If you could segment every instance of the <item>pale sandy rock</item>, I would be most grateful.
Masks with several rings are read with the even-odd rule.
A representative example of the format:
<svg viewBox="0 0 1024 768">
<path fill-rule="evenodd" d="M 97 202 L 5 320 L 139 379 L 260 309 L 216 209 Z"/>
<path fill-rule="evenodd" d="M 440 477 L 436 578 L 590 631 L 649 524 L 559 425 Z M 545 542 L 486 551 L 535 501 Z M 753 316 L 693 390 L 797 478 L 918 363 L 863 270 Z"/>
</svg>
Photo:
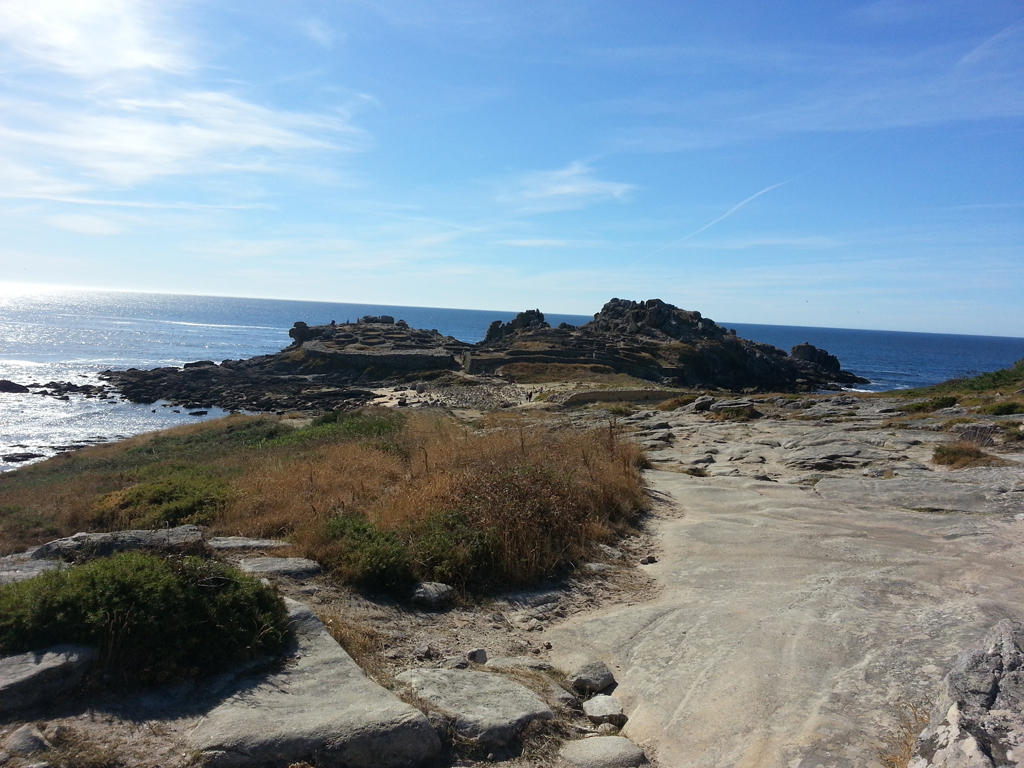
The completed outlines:
<svg viewBox="0 0 1024 768">
<path fill-rule="evenodd" d="M 451 723 L 457 736 L 485 747 L 500 747 L 512 743 L 527 724 L 534 719 L 551 720 L 555 715 L 544 701 L 527 688 L 498 674 L 452 669 L 410 669 L 398 675 L 395 680 L 410 687 L 417 695 L 439 709 Z"/>
<path fill-rule="evenodd" d="M 4 748 L 9 754 L 19 756 L 42 752 L 52 748 L 52 745 L 36 725 L 29 723 L 18 728 L 5 739 L 3 744 Z"/>
<path fill-rule="evenodd" d="M 614 674 L 610 667 L 603 660 L 592 660 L 576 665 L 569 669 L 566 676 L 569 683 L 574 689 L 583 693 L 595 693 L 610 687 L 616 682 Z"/>
<path fill-rule="evenodd" d="M 311 578 L 320 574 L 323 570 L 318 563 L 310 559 L 302 558 L 257 557 L 242 558 L 238 568 L 244 572 L 266 576 L 274 576 L 301 579 Z"/>
<path fill-rule="evenodd" d="M 42 545 L 33 551 L 31 557 L 36 560 L 51 559 L 74 560 L 108 556 L 118 552 L 140 550 L 169 551 L 187 551 L 203 547 L 203 537 L 201 529 L 194 525 L 184 525 L 173 528 L 156 530 L 129 530 L 104 533 L 91 533 L 81 532 L 69 537 L 52 541 Z"/>
<path fill-rule="evenodd" d="M 234 536 L 230 537 L 213 537 L 207 540 L 208 547 L 217 551 L 227 551 L 253 549 L 277 549 L 292 546 L 289 542 L 277 539 L 255 538 Z"/>
<path fill-rule="evenodd" d="M 614 696 L 599 694 L 583 702 L 584 713 L 591 722 L 597 725 L 609 723 L 619 728 L 625 725 L 628 719 L 624 712 L 621 704 Z"/>
<path fill-rule="evenodd" d="M 574 768 L 634 768 L 645 763 L 646 759 L 642 750 L 627 738 L 619 736 L 599 736 L 565 743 L 559 753 L 560 758 Z"/>
<path fill-rule="evenodd" d="M 73 645 L 58 645 L 40 651 L 14 655 L 0 658 L 0 713 L 5 714 L 43 704 L 67 693 L 77 684 L 88 667 L 96 658 L 96 651 L 91 648 Z"/>
<path fill-rule="evenodd" d="M 283 766 L 302 761 L 315 761 L 317 765 L 351 768 L 396 768 L 426 764 L 440 752 L 439 738 L 424 715 L 370 679 L 334 640 L 314 613 L 307 606 L 288 600 L 289 613 L 297 641 L 290 660 L 280 671 L 252 679 L 247 687 L 208 713 L 188 737 L 188 747 L 202 753 L 210 768 L 255 768 L 266 765 Z"/>
</svg>

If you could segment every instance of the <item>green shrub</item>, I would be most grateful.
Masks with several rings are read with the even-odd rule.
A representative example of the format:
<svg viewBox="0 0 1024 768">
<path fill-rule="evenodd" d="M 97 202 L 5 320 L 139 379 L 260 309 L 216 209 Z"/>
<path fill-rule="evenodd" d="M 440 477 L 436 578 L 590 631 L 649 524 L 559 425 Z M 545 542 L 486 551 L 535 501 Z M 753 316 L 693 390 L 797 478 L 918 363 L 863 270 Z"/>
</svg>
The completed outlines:
<svg viewBox="0 0 1024 768">
<path fill-rule="evenodd" d="M 318 555 L 319 559 L 341 579 L 356 586 L 400 591 L 414 580 L 408 549 L 397 533 L 381 530 L 360 515 L 342 515 L 328 520 L 323 527 L 323 538 L 327 542 Z"/>
<path fill-rule="evenodd" d="M 229 488 L 222 480 L 208 475 L 196 467 L 159 465 L 141 474 L 155 478 L 102 496 L 94 506 L 91 522 L 106 528 L 137 528 L 150 529 L 188 524 L 209 525 L 225 507 L 229 496 Z"/>
<path fill-rule="evenodd" d="M 987 466 L 1000 463 L 999 459 L 983 451 L 977 443 L 967 440 L 960 440 L 950 443 L 936 446 L 933 452 L 933 461 L 937 464 L 948 466 L 954 469 L 982 466 Z"/>
<path fill-rule="evenodd" d="M 957 398 L 952 396 L 940 396 L 919 402 L 911 403 L 902 408 L 903 411 L 911 413 L 918 413 L 931 412 L 945 408 L 954 407 L 957 403 Z"/>
<path fill-rule="evenodd" d="M 102 667 L 126 681 L 160 683 L 224 669 L 232 664 L 280 652 L 286 642 L 287 620 L 283 603 L 272 589 L 228 566 L 196 558 L 168 559 L 131 551 L 60 571 L 52 571 L 26 581 L 0 587 L 0 654 L 22 653 L 61 643 L 85 644 L 99 649 Z"/>
<path fill-rule="evenodd" d="M 1024 413 L 1024 403 L 1012 401 L 1006 401 L 1004 402 L 996 403 L 978 408 L 979 412 L 984 414 L 1000 416 Z"/>
</svg>

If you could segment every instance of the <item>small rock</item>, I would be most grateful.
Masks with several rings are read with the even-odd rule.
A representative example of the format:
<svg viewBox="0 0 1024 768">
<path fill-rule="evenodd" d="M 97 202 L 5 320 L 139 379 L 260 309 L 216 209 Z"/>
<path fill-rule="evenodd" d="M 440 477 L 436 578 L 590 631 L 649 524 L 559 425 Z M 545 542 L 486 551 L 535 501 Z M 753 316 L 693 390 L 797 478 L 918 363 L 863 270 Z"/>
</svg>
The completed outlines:
<svg viewBox="0 0 1024 768">
<path fill-rule="evenodd" d="M 567 677 L 569 683 L 574 689 L 583 693 L 594 693 L 604 690 L 616 682 L 613 673 L 606 663 L 598 660 L 586 663 L 570 671 Z"/>
<path fill-rule="evenodd" d="M 615 735 L 619 732 L 619 728 L 611 722 L 604 722 L 599 724 L 596 730 L 599 735 L 604 736 L 608 736 Z"/>
<path fill-rule="evenodd" d="M 560 750 L 560 757 L 575 768 L 635 768 L 647 761 L 641 749 L 626 738 L 619 736 L 604 736 L 568 742 Z"/>
<path fill-rule="evenodd" d="M 53 748 L 51 744 L 37 726 L 30 723 L 22 726 L 9 735 L 4 742 L 5 751 L 13 755 L 27 755 Z"/>
<path fill-rule="evenodd" d="M 589 720 L 595 724 L 610 723 L 619 728 L 625 725 L 628 719 L 624 713 L 621 704 L 614 696 L 606 695 L 597 695 L 583 703 L 584 712 Z"/>
<path fill-rule="evenodd" d="M 435 582 L 424 582 L 418 584 L 411 599 L 415 605 L 430 610 L 438 610 L 450 605 L 456 595 L 453 587 L 447 584 Z"/>
<path fill-rule="evenodd" d="M 644 565 L 653 564 L 658 562 L 657 558 L 649 555 L 644 557 L 639 560 L 640 564 Z"/>
<path fill-rule="evenodd" d="M 448 669 L 467 669 L 469 666 L 469 662 L 464 658 L 460 656 L 446 657 L 441 663 L 441 667 Z"/>
<path fill-rule="evenodd" d="M 429 660 L 436 657 L 438 654 L 436 649 L 432 645 L 424 643 L 418 646 L 414 649 L 413 654 L 416 659 L 421 661 L 425 660 Z"/>
<path fill-rule="evenodd" d="M 467 654 L 467 658 L 470 662 L 478 664 L 486 664 L 488 659 L 487 651 L 483 647 L 469 651 Z"/>
<path fill-rule="evenodd" d="M 594 562 L 583 564 L 583 569 L 586 573 L 593 574 L 598 574 L 605 573 L 611 570 L 611 566 L 606 563 Z"/>
</svg>

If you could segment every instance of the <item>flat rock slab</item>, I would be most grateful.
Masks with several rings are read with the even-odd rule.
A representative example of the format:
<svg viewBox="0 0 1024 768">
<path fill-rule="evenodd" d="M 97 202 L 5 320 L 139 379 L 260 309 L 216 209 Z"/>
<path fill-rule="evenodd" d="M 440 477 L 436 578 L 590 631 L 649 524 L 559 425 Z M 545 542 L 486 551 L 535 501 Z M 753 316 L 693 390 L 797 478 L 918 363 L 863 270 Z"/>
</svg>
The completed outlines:
<svg viewBox="0 0 1024 768">
<path fill-rule="evenodd" d="M 20 554 L 0 558 L 0 585 L 13 583 L 29 579 L 51 570 L 55 570 L 65 566 L 62 562 L 51 560 L 32 560 L 29 554 Z"/>
<path fill-rule="evenodd" d="M 661 587 L 654 600 L 576 615 L 546 630 L 555 666 L 568 669 L 577 656 L 608 659 L 620 683 L 615 693 L 631 716 L 623 735 L 657 746 L 659 762 L 676 768 L 859 768 L 878 764 L 878 740 L 897 726 L 900 701 L 931 701 L 956 654 L 975 645 L 1002 617 L 1024 617 L 1024 521 L 1003 515 L 909 512 L 850 490 L 851 504 L 840 494 L 824 496 L 811 487 L 738 478 L 692 478 L 678 473 L 654 470 L 645 473 L 652 492 L 673 502 L 657 510 L 651 526 L 659 544 L 658 562 L 644 569 Z M 883 488 L 888 481 L 860 477 L 864 489 Z"/>
<path fill-rule="evenodd" d="M 620 736 L 605 736 L 601 737 L 593 737 L 565 743 L 558 754 L 564 761 L 575 768 L 635 768 L 645 763 L 646 759 L 643 751 L 628 739 Z"/>
<path fill-rule="evenodd" d="M 321 566 L 313 560 L 301 558 L 253 557 L 242 559 L 239 563 L 239 569 L 245 572 L 266 576 L 277 576 L 298 579 L 310 578 L 319 575 L 322 571 Z"/>
<path fill-rule="evenodd" d="M 259 766 L 284 766 L 304 760 L 323 766 L 351 768 L 397 768 L 427 764 L 440 753 L 440 739 L 423 714 L 371 680 L 329 634 L 310 608 L 288 599 L 289 616 L 295 629 L 296 647 L 288 664 L 279 672 L 253 680 L 252 685 L 209 712 L 187 739 L 190 747 L 203 753 L 209 768 L 255 768 Z"/>
<path fill-rule="evenodd" d="M 34 550 L 31 556 L 35 560 L 48 559 L 73 560 L 108 556 L 119 552 L 137 550 L 176 551 L 187 551 L 204 547 L 202 531 L 194 524 L 159 530 L 130 530 L 106 533 L 77 533 L 73 536 L 48 542 Z"/>
<path fill-rule="evenodd" d="M 396 680 L 411 687 L 417 696 L 426 700 L 450 717 L 457 735 L 486 747 L 501 747 L 512 743 L 527 724 L 534 719 L 551 720 L 555 714 L 541 698 L 525 687 L 497 674 L 455 669 L 412 669 L 397 675 Z"/>
<path fill-rule="evenodd" d="M 213 537 L 207 540 L 207 546 L 217 551 L 226 551 L 256 549 L 276 549 L 291 546 L 289 542 L 277 539 L 267 539 L 234 536 L 230 537 Z"/>
<path fill-rule="evenodd" d="M 969 482 L 951 479 L 938 473 L 926 478 L 859 479 L 855 478 L 823 478 L 815 485 L 815 491 L 824 498 L 839 500 L 854 506 L 862 505 L 875 508 L 890 506 L 922 511 L 959 512 L 982 514 L 1015 514 L 1024 512 L 1024 492 L 1010 490 L 1007 485 L 996 482 Z"/>
<path fill-rule="evenodd" d="M 58 645 L 36 652 L 0 657 L 0 715 L 41 705 L 72 690 L 98 655 L 95 650 L 87 647 L 72 645 Z"/>
</svg>

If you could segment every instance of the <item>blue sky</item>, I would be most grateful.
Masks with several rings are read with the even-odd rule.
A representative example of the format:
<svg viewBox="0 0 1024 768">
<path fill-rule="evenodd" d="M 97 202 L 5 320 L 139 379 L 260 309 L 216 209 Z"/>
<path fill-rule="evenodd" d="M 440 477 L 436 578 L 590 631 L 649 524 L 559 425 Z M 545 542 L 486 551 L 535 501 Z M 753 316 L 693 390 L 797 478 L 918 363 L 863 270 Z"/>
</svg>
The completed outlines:
<svg viewBox="0 0 1024 768">
<path fill-rule="evenodd" d="M 590 314 L 610 298 L 661 298 L 719 321 L 1024 336 L 1024 8 L 1018 0 L 826 2 L 642 0 L 401 0 L 267 1 L 7 0 L 0 4 L 0 281 L 180 293 Z"/>
</svg>

